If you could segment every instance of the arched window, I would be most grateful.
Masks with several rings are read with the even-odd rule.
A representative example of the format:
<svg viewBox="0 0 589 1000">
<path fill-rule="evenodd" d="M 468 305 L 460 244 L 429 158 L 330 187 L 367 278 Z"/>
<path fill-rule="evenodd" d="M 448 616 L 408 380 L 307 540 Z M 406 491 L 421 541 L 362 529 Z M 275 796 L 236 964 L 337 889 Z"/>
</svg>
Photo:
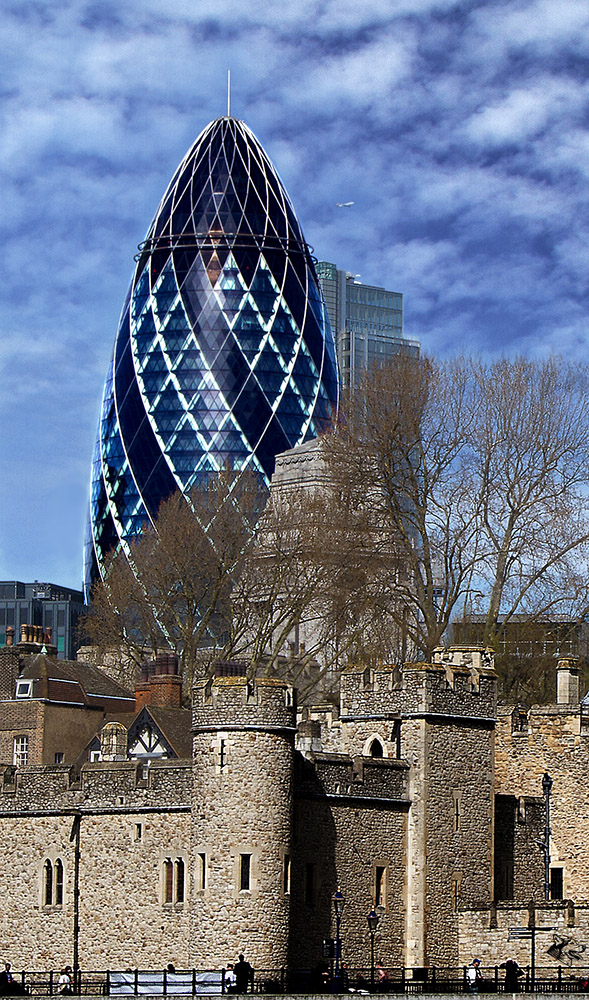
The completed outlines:
<svg viewBox="0 0 589 1000">
<path fill-rule="evenodd" d="M 173 862 L 169 858 L 164 861 L 164 903 L 173 903 Z"/>
<path fill-rule="evenodd" d="M 48 858 L 44 861 L 43 868 L 43 874 L 42 897 L 44 906 L 63 906 L 64 880 L 64 866 L 60 859 L 52 860 Z"/>
<path fill-rule="evenodd" d="M 374 738 L 370 746 L 370 756 L 373 758 L 383 758 L 384 754 L 383 747 L 382 743 L 378 739 Z"/>
<path fill-rule="evenodd" d="M 178 858 L 175 863 L 176 871 L 176 886 L 175 901 L 179 903 L 184 902 L 184 869 L 185 871 L 184 861 L 180 858 Z"/>
<path fill-rule="evenodd" d="M 43 895 L 44 905 L 51 906 L 53 902 L 53 866 L 51 860 L 46 859 L 43 870 Z"/>
<path fill-rule="evenodd" d="M 164 904 L 183 904 L 185 900 L 185 886 L 186 882 L 185 867 L 185 860 L 181 857 L 176 857 L 172 856 L 164 859 L 163 864 L 163 900 Z"/>
<path fill-rule="evenodd" d="M 54 902 L 56 906 L 63 906 L 63 865 L 60 859 L 56 859 L 54 867 Z"/>
</svg>

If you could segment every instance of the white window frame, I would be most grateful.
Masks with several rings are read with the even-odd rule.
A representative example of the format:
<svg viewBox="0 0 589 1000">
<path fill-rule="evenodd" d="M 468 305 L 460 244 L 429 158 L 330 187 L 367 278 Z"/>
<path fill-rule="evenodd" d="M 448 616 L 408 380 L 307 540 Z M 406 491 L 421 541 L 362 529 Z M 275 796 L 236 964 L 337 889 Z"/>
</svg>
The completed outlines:
<svg viewBox="0 0 589 1000">
<path fill-rule="evenodd" d="M 16 766 L 25 766 L 28 764 L 29 746 L 29 739 L 28 735 L 20 735 L 14 737 L 13 748 L 13 764 Z"/>
</svg>

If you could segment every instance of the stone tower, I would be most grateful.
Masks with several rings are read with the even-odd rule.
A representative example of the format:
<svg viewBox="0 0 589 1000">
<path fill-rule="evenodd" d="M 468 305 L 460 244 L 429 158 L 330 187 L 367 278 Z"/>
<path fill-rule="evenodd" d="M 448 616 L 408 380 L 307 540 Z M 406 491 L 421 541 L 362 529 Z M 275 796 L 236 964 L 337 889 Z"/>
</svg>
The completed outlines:
<svg viewBox="0 0 589 1000">
<path fill-rule="evenodd" d="M 207 682 L 198 682 L 193 692 L 194 794 L 192 813 L 191 960 L 197 968 L 217 968 L 243 952 L 255 968 L 277 969 L 287 963 L 290 895 L 292 784 L 295 726 L 295 708 L 292 688 L 280 680 L 261 678 L 254 680 L 239 676 L 217 676 Z M 223 665 L 224 673 L 238 672 L 233 665 Z"/>
<path fill-rule="evenodd" d="M 353 668 L 343 674 L 340 720 L 331 729 L 329 749 L 344 748 L 349 754 L 375 754 L 375 743 L 379 756 L 400 758 L 410 765 L 408 794 L 411 802 L 408 816 L 406 874 L 403 905 L 406 912 L 404 965 L 408 966 L 451 965 L 458 948 L 458 913 L 461 907 L 492 900 L 493 788 L 497 681 L 491 654 L 481 647 L 456 646 L 436 651 L 432 663 L 408 663 L 401 670 L 384 664 L 372 670 Z"/>
</svg>

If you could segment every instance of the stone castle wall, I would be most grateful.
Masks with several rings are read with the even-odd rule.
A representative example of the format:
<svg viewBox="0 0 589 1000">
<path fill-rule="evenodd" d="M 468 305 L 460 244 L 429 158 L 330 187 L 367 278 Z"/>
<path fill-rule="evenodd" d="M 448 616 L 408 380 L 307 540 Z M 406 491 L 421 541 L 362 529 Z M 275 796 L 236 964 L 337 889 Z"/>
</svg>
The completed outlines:
<svg viewBox="0 0 589 1000">
<path fill-rule="evenodd" d="M 205 867 L 193 894 L 193 940 L 196 965 L 205 968 L 244 951 L 253 965 L 276 969 L 287 964 L 290 903 L 290 873 L 284 867 L 291 864 L 292 782 L 294 747 L 294 706 L 291 688 L 281 682 L 266 680 L 250 683 L 243 677 L 222 677 L 195 691 L 193 717 L 194 747 L 194 801 L 203 805 L 193 810 L 192 853 Z"/>
<path fill-rule="evenodd" d="M 548 771 L 553 781 L 550 803 L 551 842 L 550 849 L 552 865 L 563 868 L 564 896 L 589 902 L 589 855 L 579 831 L 589 824 L 589 728 L 582 726 L 579 706 L 557 705 L 553 706 L 534 706 L 527 714 L 518 712 L 516 728 L 512 711 L 499 712 L 496 743 L 496 791 L 501 794 L 534 797 L 542 797 L 542 775 Z"/>
<path fill-rule="evenodd" d="M 189 904 L 165 905 L 162 884 L 163 861 L 169 856 L 185 857 L 187 874 L 186 901 L 189 897 L 189 867 L 191 766 L 189 762 L 153 762 L 145 779 L 142 766 L 127 761 L 84 765 L 79 776 L 68 766 L 3 768 L 0 796 L 0 852 L 4 860 L 0 882 L 0 933 L 6 953 L 16 968 L 55 968 L 72 961 L 75 842 L 70 839 L 75 815 L 80 814 L 80 921 L 79 952 L 81 965 L 87 969 L 139 967 L 160 967 L 168 961 L 190 965 Z M 46 860 L 63 864 L 63 904 L 44 904 L 44 867 Z M 168 941 L 174 953 L 168 955 Z"/>
<path fill-rule="evenodd" d="M 342 957 L 350 966 L 365 967 L 369 964 L 370 946 L 366 917 L 373 906 L 379 911 L 378 947 L 391 963 L 402 964 L 405 923 L 408 800 L 407 791 L 407 764 L 397 761 L 352 759 L 343 755 L 319 754 L 311 761 L 300 757 L 296 760 L 295 809 L 293 831 L 294 853 L 291 908 L 291 934 L 290 959 L 294 966 L 314 966 L 318 959 L 317 942 L 335 935 L 332 895 L 339 887 L 346 900 L 341 928 Z M 382 894 L 376 898 L 377 885 Z"/>
<path fill-rule="evenodd" d="M 459 965 L 468 965 L 474 957 L 480 958 L 483 967 L 491 968 L 512 957 L 524 968 L 531 966 L 531 938 L 510 935 L 510 929 L 524 932 L 529 928 L 530 914 L 529 907 L 514 903 L 500 903 L 496 906 L 474 910 L 464 910 L 459 913 L 460 939 Z M 535 940 L 535 963 L 539 976 L 543 973 L 553 976 L 561 965 L 563 978 L 576 980 L 581 969 L 587 969 L 589 946 L 589 908 L 586 904 L 572 905 L 563 900 L 536 905 L 534 915 L 536 925 Z"/>
<path fill-rule="evenodd" d="M 425 864 L 426 872 L 425 912 L 426 916 L 427 964 L 438 965 L 452 964 L 458 949 L 457 905 L 473 905 L 490 901 L 492 889 L 493 781 L 492 728 L 483 726 L 431 723 L 427 725 L 424 779 L 427 783 Z"/>
</svg>

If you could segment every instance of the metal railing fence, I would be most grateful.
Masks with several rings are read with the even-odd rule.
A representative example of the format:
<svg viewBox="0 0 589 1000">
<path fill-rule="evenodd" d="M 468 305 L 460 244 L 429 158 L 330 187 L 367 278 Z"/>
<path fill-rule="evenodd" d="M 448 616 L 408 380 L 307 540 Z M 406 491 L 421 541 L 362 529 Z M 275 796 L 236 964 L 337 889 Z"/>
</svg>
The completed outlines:
<svg viewBox="0 0 589 1000">
<path fill-rule="evenodd" d="M 589 966 L 575 969 L 561 966 L 522 967 L 517 990 L 505 982 L 505 970 L 498 966 L 480 967 L 481 977 L 473 988 L 467 980 L 466 967 L 442 967 L 414 968 L 388 967 L 385 971 L 368 967 L 347 967 L 344 962 L 336 980 L 331 965 L 325 961 L 313 969 L 256 969 L 246 992 L 271 995 L 298 994 L 373 994 L 388 993 L 392 995 L 488 993 L 589 993 Z M 71 994 L 79 996 L 214 996 L 238 992 L 225 980 L 225 969 L 207 970 L 141 970 L 137 969 L 92 971 L 82 969 L 75 972 Z M 14 974 L 14 981 L 4 991 L 4 995 L 59 996 L 59 970 L 41 971 L 23 970 Z"/>
</svg>

